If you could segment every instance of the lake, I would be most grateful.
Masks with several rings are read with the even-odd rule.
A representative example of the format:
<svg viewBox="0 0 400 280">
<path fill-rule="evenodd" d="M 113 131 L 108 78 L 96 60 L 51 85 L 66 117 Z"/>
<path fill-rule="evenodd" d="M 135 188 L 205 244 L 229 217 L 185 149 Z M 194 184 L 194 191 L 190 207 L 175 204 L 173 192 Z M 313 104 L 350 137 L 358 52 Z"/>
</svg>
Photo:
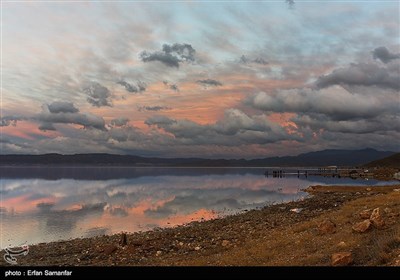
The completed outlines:
<svg viewBox="0 0 400 280">
<path fill-rule="evenodd" d="M 194 221 L 207 220 L 271 204 L 301 199 L 308 195 L 300 190 L 315 184 L 380 185 L 389 183 L 372 180 L 355 180 L 347 178 L 327 178 L 319 176 L 288 176 L 284 178 L 264 177 L 265 168 L 132 168 L 110 167 L 1 167 L 1 203 L 0 207 L 1 225 L 1 248 L 75 238 L 117 233 L 123 231 L 133 232 L 149 230 L 158 227 L 167 227 L 179 225 Z M 288 173 L 296 170 L 287 170 Z"/>
</svg>

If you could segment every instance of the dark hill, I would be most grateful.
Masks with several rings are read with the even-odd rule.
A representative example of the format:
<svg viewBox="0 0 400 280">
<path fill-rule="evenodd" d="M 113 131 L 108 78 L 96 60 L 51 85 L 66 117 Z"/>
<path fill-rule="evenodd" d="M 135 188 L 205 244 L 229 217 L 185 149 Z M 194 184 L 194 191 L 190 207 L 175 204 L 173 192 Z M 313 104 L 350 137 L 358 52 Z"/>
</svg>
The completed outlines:
<svg viewBox="0 0 400 280">
<path fill-rule="evenodd" d="M 89 166 L 183 166 L 188 167 L 201 166 L 218 167 L 251 166 L 300 166 L 325 166 L 329 165 L 348 166 L 356 166 L 395 154 L 394 152 L 386 151 L 379 151 L 372 149 L 364 149 L 360 150 L 326 150 L 301 154 L 296 156 L 272 157 L 268 158 L 248 160 L 242 159 L 214 159 L 192 158 L 165 158 L 145 157 L 130 155 L 98 154 L 78 154 L 68 155 L 54 154 L 32 155 L 0 155 L 0 165 L 5 166 L 40 165 Z"/>
<path fill-rule="evenodd" d="M 400 153 L 396 153 L 396 154 L 380 159 L 372 161 L 366 164 L 365 165 L 365 166 L 370 167 L 385 167 L 400 168 Z"/>
</svg>

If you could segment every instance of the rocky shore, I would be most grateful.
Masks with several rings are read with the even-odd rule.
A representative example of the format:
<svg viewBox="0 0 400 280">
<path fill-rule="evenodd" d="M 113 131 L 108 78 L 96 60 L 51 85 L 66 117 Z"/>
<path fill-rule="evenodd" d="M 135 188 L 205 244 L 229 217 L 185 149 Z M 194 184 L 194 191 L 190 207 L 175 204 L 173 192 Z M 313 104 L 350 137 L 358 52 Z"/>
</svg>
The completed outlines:
<svg viewBox="0 0 400 280">
<path fill-rule="evenodd" d="M 269 206 L 235 215 L 209 221 L 195 222 L 182 226 L 137 233 L 122 233 L 114 235 L 38 244 L 30 246 L 28 255 L 18 257 L 18 265 L 27 266 L 135 266 L 208 265 L 212 266 L 241 265 L 281 266 L 372 265 L 400 265 L 400 184 L 392 186 L 367 187 L 331 186 L 316 186 L 306 189 L 312 195 L 304 200 Z M 1 258 L 0 266 L 10 265 Z"/>
</svg>

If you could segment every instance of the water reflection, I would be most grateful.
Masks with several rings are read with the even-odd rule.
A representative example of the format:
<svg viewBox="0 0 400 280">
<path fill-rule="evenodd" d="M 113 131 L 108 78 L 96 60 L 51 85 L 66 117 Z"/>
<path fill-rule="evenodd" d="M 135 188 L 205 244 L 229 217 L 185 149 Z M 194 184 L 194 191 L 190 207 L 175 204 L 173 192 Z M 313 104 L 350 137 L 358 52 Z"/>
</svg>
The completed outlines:
<svg viewBox="0 0 400 280">
<path fill-rule="evenodd" d="M 318 177 L 265 178 L 263 169 L 154 169 L 123 169 L 124 177 L 118 179 L 114 177 L 123 173 L 118 169 L 107 173 L 110 180 L 100 180 L 93 175 L 109 169 L 91 168 L 92 172 L 88 175 L 87 170 L 69 168 L 67 172 L 59 168 L 57 172 L 53 172 L 51 180 L 43 179 L 42 175 L 35 179 L 16 178 L 3 172 L 1 182 L 2 186 L 1 191 L 2 198 L 0 212 L 2 218 L 1 247 L 10 246 L 17 246 L 25 242 L 29 244 L 79 237 L 87 237 L 124 231 L 135 231 L 146 230 L 156 227 L 165 227 L 186 223 L 194 220 L 209 219 L 243 210 L 278 202 L 294 200 L 306 195 L 299 190 L 313 184 L 335 183 L 346 184 L 359 184 L 364 182 L 368 184 L 376 184 L 376 181 L 355 181 L 348 179 L 337 179 Z M 70 174 L 78 174 L 77 179 Z M 38 169 L 27 173 L 34 174 Z M 64 179 L 60 179 L 60 173 Z"/>
</svg>

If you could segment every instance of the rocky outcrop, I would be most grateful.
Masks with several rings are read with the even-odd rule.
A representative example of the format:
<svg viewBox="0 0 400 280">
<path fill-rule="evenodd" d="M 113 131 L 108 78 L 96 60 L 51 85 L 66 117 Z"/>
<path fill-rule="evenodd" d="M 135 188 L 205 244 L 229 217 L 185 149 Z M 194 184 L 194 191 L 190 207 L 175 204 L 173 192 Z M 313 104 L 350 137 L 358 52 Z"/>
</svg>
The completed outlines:
<svg viewBox="0 0 400 280">
<path fill-rule="evenodd" d="M 398 213 L 397 213 L 390 208 L 385 208 L 383 211 L 385 215 L 385 224 L 388 226 L 395 224 L 399 219 L 400 214 Z"/>
<path fill-rule="evenodd" d="M 356 224 L 352 227 L 353 231 L 360 233 L 363 233 L 371 229 L 372 224 L 370 220 L 368 219 L 367 219 L 362 222 L 360 222 Z"/>
<path fill-rule="evenodd" d="M 116 251 L 117 251 L 118 247 L 117 246 L 112 244 L 113 245 L 109 245 L 104 248 L 103 253 L 106 255 L 110 255 Z"/>
<path fill-rule="evenodd" d="M 331 258 L 331 265 L 334 266 L 347 266 L 353 263 L 353 257 L 351 252 L 337 252 L 339 253 L 334 253 Z"/>
<path fill-rule="evenodd" d="M 359 213 L 359 217 L 362 219 L 369 219 L 371 215 L 372 211 L 372 209 L 367 209 L 365 210 L 364 210 Z"/>
<path fill-rule="evenodd" d="M 375 208 L 372 212 L 371 216 L 370 217 L 370 221 L 372 222 L 373 226 L 379 229 L 381 229 L 385 226 L 385 222 L 383 218 L 381 213 L 380 208 Z"/>
<path fill-rule="evenodd" d="M 322 235 L 325 234 L 331 234 L 336 232 L 336 224 L 330 220 L 325 220 L 320 223 L 319 224 L 317 228 L 318 229 L 318 233 Z"/>
</svg>

